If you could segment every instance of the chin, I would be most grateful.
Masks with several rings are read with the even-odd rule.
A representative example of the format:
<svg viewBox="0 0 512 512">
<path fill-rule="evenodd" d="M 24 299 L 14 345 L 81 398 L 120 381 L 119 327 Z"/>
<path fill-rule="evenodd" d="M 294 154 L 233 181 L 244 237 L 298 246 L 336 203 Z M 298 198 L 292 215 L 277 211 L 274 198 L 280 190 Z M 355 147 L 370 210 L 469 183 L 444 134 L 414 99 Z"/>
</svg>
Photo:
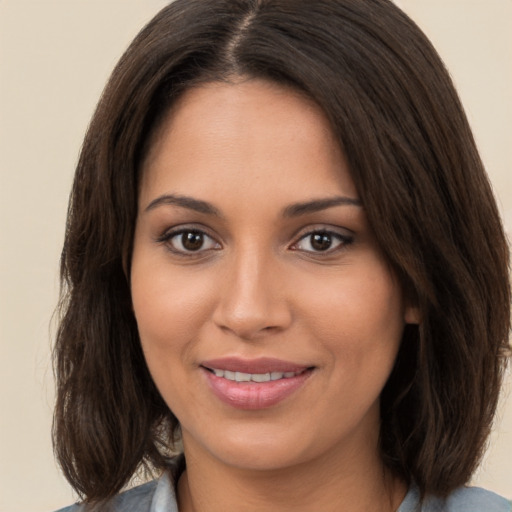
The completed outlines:
<svg viewBox="0 0 512 512">
<path fill-rule="evenodd" d="M 304 462 L 307 458 L 305 449 L 310 443 L 304 442 L 304 436 L 292 435 L 290 431 L 282 428 L 264 428 L 260 424 L 259 428 L 248 428 L 232 426 L 225 429 L 220 429 L 221 437 L 211 432 L 205 435 L 200 443 L 196 442 L 203 436 L 192 435 L 183 428 L 183 441 L 186 453 L 202 452 L 227 465 L 241 469 L 257 471 L 269 471 L 282 469 Z"/>
</svg>

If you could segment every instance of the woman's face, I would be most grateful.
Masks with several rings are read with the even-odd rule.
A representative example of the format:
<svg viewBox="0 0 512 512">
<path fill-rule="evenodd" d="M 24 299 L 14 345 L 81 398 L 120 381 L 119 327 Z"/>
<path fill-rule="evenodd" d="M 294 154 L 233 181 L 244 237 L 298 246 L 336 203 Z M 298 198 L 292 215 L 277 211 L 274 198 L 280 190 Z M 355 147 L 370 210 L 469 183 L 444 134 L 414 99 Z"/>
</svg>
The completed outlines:
<svg viewBox="0 0 512 512">
<path fill-rule="evenodd" d="M 320 109 L 300 94 L 265 81 L 254 80 L 233 84 L 212 83 L 188 91 L 173 109 L 155 139 L 144 163 L 131 271 L 133 306 L 148 367 L 162 396 L 180 422 L 186 451 L 240 468 L 277 469 L 323 457 L 335 459 L 376 455 L 379 429 L 379 395 L 393 367 L 405 322 L 414 320 L 415 312 L 404 304 L 400 287 L 379 250 L 342 154 Z"/>
</svg>

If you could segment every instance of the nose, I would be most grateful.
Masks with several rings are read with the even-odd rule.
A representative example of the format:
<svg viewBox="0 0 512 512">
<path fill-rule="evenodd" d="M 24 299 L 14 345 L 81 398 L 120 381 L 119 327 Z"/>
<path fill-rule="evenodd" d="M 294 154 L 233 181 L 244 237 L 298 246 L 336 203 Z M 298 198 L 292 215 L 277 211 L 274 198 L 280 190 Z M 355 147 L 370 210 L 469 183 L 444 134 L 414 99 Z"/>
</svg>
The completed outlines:
<svg viewBox="0 0 512 512">
<path fill-rule="evenodd" d="M 216 325 L 223 330 L 231 333 L 244 340 L 254 340 L 271 333 L 280 332 L 288 328 L 292 320 L 292 312 L 289 302 L 286 297 L 286 274 L 273 256 L 266 255 L 259 253 L 254 250 L 248 249 L 239 253 L 227 264 L 225 273 L 221 276 L 219 288 L 219 299 L 213 315 L 213 319 Z"/>
</svg>

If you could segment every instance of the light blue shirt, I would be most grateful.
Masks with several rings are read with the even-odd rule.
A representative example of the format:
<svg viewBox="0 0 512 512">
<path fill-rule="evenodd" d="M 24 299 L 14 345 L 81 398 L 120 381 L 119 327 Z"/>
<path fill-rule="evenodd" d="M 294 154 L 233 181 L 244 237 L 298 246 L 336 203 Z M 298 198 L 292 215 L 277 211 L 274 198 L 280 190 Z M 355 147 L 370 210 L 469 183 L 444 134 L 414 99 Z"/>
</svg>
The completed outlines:
<svg viewBox="0 0 512 512">
<path fill-rule="evenodd" d="M 427 498 L 420 507 L 418 490 L 412 486 L 396 512 L 512 512 L 512 503 L 499 495 L 483 489 L 474 487 L 463 487 L 456 490 L 445 500 L 437 498 Z M 166 473 L 160 478 L 122 493 L 114 499 L 112 511 L 117 512 L 179 512 L 175 492 L 175 487 L 170 475 Z M 57 512 L 81 512 L 85 509 L 80 505 L 75 505 L 62 509 Z"/>
</svg>

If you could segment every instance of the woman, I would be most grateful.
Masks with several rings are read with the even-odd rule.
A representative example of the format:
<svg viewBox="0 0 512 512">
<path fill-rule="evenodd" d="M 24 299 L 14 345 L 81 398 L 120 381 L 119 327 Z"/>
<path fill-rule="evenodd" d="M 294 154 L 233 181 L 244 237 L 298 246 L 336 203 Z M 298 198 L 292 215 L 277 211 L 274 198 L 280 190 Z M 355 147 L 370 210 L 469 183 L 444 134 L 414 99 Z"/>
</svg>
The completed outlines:
<svg viewBox="0 0 512 512">
<path fill-rule="evenodd" d="M 84 509 L 173 511 L 260 510 L 329 511 L 510 510 L 510 502 L 489 492 L 465 487 L 480 459 L 495 411 L 508 350 L 509 313 L 508 250 L 493 197 L 464 114 L 448 74 L 424 34 L 388 0 L 177 0 L 161 11 L 136 38 L 113 72 L 86 136 L 73 187 L 62 264 L 65 291 L 56 349 L 58 393 L 54 430 L 56 453 L 67 478 L 84 499 Z M 161 476 L 156 480 L 118 495 L 141 466 Z"/>
</svg>

